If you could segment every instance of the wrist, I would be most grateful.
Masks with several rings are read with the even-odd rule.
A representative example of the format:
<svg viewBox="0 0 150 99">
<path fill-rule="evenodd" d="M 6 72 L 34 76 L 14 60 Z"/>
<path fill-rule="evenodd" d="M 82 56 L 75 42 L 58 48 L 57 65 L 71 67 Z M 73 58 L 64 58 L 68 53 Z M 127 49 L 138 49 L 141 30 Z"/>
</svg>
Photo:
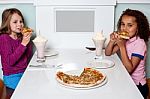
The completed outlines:
<svg viewBox="0 0 150 99">
<path fill-rule="evenodd" d="M 22 42 L 21 44 L 24 46 L 28 45 Z"/>
<path fill-rule="evenodd" d="M 119 49 L 121 50 L 125 50 L 125 47 L 124 46 L 120 46 Z"/>
</svg>

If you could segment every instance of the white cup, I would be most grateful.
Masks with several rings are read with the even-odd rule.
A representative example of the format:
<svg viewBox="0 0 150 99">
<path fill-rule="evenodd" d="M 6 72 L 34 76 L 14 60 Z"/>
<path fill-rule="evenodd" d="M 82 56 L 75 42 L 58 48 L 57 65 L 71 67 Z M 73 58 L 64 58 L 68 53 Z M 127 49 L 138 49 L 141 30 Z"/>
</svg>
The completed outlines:
<svg viewBox="0 0 150 99">
<path fill-rule="evenodd" d="M 103 53 L 103 48 L 106 38 L 102 39 L 92 39 L 95 45 L 96 49 L 96 50 L 95 53 L 96 51 L 96 56 L 101 57 Z"/>
<path fill-rule="evenodd" d="M 37 62 L 45 62 L 45 47 L 47 40 L 41 42 L 37 42 L 33 40 L 34 43 L 36 47 L 37 51 Z"/>
</svg>

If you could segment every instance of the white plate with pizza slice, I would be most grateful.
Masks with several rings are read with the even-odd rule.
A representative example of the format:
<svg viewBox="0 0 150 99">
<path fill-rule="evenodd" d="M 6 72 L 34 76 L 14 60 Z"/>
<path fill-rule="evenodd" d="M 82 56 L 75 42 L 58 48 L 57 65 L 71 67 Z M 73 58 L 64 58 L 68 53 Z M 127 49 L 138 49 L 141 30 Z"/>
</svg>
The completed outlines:
<svg viewBox="0 0 150 99">
<path fill-rule="evenodd" d="M 102 60 L 98 60 L 90 61 L 88 64 L 90 67 L 98 69 L 105 69 L 113 67 L 115 64 L 113 61 L 106 59 L 100 59 Z"/>
<path fill-rule="evenodd" d="M 90 68 L 85 68 L 83 69 L 79 69 L 67 71 L 63 72 L 64 71 L 58 71 L 56 74 L 56 79 L 60 85 L 65 86 L 63 87 L 74 89 L 78 89 L 82 90 L 89 89 L 97 88 L 101 86 L 102 86 L 107 83 L 107 78 L 105 74 L 97 70 Z"/>
</svg>

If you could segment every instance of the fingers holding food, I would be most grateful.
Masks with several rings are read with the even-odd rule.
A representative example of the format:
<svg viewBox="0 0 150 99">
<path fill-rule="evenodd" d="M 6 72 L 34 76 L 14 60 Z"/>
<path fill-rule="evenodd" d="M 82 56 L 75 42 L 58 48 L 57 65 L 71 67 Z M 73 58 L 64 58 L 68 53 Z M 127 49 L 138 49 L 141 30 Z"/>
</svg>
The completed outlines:
<svg viewBox="0 0 150 99">
<path fill-rule="evenodd" d="M 110 39 L 112 42 L 116 42 L 117 38 L 118 40 L 118 36 L 117 32 L 114 32 L 110 34 Z"/>
<path fill-rule="evenodd" d="M 22 31 L 23 38 L 22 39 L 22 44 L 25 46 L 28 44 L 32 35 L 33 30 L 30 28 L 26 28 L 28 27 L 22 29 Z"/>
</svg>

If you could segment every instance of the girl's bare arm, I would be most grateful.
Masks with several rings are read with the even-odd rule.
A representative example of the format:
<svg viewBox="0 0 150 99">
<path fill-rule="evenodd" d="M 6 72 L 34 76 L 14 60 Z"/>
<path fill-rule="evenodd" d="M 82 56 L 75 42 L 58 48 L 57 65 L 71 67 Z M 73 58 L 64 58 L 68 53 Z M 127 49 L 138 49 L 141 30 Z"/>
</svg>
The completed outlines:
<svg viewBox="0 0 150 99">
<path fill-rule="evenodd" d="M 113 42 L 110 40 L 106 48 L 105 49 L 105 55 L 109 56 L 115 53 L 119 50 L 119 47 L 114 43 L 116 42 Z"/>
<path fill-rule="evenodd" d="M 125 67 L 130 74 L 131 74 L 138 65 L 139 64 L 141 59 L 137 57 L 133 56 L 132 56 L 130 60 L 127 54 L 127 51 L 125 45 L 126 44 L 122 41 L 119 42 L 117 42 L 118 47 L 119 46 L 121 57 L 122 62 Z"/>
<path fill-rule="evenodd" d="M 105 55 L 109 55 L 108 56 L 113 54 L 117 52 L 119 49 L 118 45 L 116 43 L 116 33 L 114 32 L 115 33 L 111 33 L 110 36 L 110 40 L 106 48 L 105 49 Z"/>
</svg>

